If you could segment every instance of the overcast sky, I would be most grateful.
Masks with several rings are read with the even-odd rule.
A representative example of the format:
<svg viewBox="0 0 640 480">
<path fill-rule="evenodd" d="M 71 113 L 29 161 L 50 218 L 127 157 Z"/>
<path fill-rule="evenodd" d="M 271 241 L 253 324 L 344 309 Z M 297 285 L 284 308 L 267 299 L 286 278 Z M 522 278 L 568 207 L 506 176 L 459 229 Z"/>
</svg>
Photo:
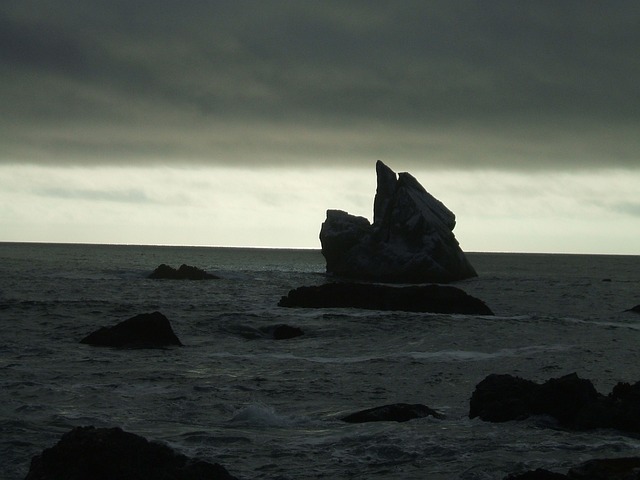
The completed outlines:
<svg viewBox="0 0 640 480">
<path fill-rule="evenodd" d="M 58 241 L 319 247 L 318 233 L 327 208 L 339 208 L 371 218 L 377 158 L 397 171 L 408 171 L 458 215 L 456 234 L 464 250 L 501 251 L 547 251 L 640 254 L 640 92 L 640 3 L 633 1 L 407 1 L 2 0 L 0 12 L 0 241 Z"/>
</svg>

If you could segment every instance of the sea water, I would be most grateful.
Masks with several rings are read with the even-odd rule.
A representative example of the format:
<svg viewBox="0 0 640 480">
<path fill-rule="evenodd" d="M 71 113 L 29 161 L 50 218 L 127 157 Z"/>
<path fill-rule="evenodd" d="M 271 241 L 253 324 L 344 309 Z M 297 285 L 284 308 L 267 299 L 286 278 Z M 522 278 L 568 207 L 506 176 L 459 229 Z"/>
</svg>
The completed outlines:
<svg viewBox="0 0 640 480">
<path fill-rule="evenodd" d="M 570 432 L 543 417 L 499 424 L 468 418 L 469 399 L 476 385 L 490 373 L 508 373 L 540 382 L 574 372 L 607 394 L 618 381 L 640 381 L 640 315 L 624 311 L 640 302 L 640 257 L 469 253 L 469 257 L 480 276 L 455 285 L 489 304 L 496 316 L 451 315 L 338 309 L 289 309 L 276 306 L 279 298 L 295 287 L 325 283 L 323 256 L 316 250 L 296 250 L 2 243 L 0 249 L 0 478 L 11 480 L 25 477 L 31 457 L 56 443 L 64 433 L 77 426 L 118 427 L 163 443 L 185 454 L 221 464 L 240 479 L 500 479 L 509 473 L 541 468 L 564 472 L 571 466 L 592 458 L 640 455 L 640 438 L 615 431 Z M 91 331 L 152 310 L 166 314 L 184 347 L 137 350 L 98 349 L 78 342 Z M 426 418 L 407 422 L 343 423 L 340 417 L 358 410 L 397 402 L 422 403 L 444 414 L 444 419 Z M 162 262 L 177 267 L 184 262 L 220 275 L 220 280 L 200 281 L 149 280 L 145 277 Z M 304 329 L 303 337 L 277 341 L 266 337 L 261 329 L 283 323 Z"/>
</svg>

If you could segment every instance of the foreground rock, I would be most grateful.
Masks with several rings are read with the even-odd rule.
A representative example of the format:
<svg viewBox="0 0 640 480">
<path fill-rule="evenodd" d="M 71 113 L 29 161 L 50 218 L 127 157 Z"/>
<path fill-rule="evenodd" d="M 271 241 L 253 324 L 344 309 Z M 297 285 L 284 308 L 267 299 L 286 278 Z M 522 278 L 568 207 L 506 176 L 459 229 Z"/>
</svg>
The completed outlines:
<svg viewBox="0 0 640 480">
<path fill-rule="evenodd" d="M 434 410 L 422 404 L 413 404 L 397 403 L 359 411 L 344 417 L 340 420 L 350 423 L 360 423 L 382 421 L 387 421 L 404 422 L 418 418 L 423 418 L 428 416 L 432 416 L 436 418 L 443 418 L 443 416 Z"/>
<path fill-rule="evenodd" d="M 24 480 L 88 480 L 92 479 L 181 480 L 207 479 L 212 480 L 237 480 L 223 466 L 189 458 L 174 451 L 165 445 L 149 441 L 143 437 L 115 428 L 78 427 L 65 434 L 55 446 L 46 449 L 39 455 L 32 458 L 30 469 Z"/>
<path fill-rule="evenodd" d="M 485 303 L 457 288 L 451 286 L 427 285 L 399 287 L 375 284 L 343 283 L 329 283 L 324 285 L 300 287 L 291 291 L 279 301 L 278 305 L 286 307 L 327 308 L 358 308 L 374 310 L 395 310 L 399 311 L 456 314 L 494 315 Z"/>
<path fill-rule="evenodd" d="M 377 179 L 377 189 L 374 204 L 374 220 L 372 225 L 366 218 L 354 216 L 339 210 L 328 210 L 326 221 L 322 224 L 320 237 L 327 273 L 346 278 L 386 282 L 408 283 L 449 282 L 477 276 L 476 272 L 467 259 L 453 233 L 456 222 L 454 214 L 443 204 L 427 192 L 414 177 L 407 173 L 397 174 L 379 160 L 376 165 Z"/>
<path fill-rule="evenodd" d="M 554 417 L 560 425 L 566 428 L 578 430 L 587 430 L 599 428 L 609 428 L 636 433 L 640 432 L 640 382 L 633 384 L 619 382 L 607 396 L 600 394 L 589 380 L 581 379 L 574 373 L 541 384 L 509 375 L 490 375 L 477 385 L 471 397 L 469 417 L 494 422 L 501 422 L 525 419 L 532 415 L 548 415 Z"/>
<path fill-rule="evenodd" d="M 163 279 L 186 280 L 195 280 L 218 279 L 221 277 L 216 276 L 194 266 L 189 266 L 185 264 L 181 265 L 178 269 L 172 267 L 165 264 L 161 264 L 147 277 L 151 279 Z"/>
<path fill-rule="evenodd" d="M 640 458 L 636 457 L 622 457 L 624 458 L 600 459 L 590 460 L 570 469 L 567 474 L 554 473 L 544 469 L 540 469 L 520 474 L 513 474 L 505 477 L 505 480 L 561 480 L 565 479 L 574 480 L 636 480 L 640 478 Z"/>
<path fill-rule="evenodd" d="M 81 343 L 97 346 L 101 346 L 121 348 L 159 348 L 171 346 L 181 346 L 182 344 L 174 332 L 168 319 L 161 313 L 157 312 L 142 314 L 130 318 L 111 327 L 103 327 L 93 332 L 81 340 Z"/>
</svg>

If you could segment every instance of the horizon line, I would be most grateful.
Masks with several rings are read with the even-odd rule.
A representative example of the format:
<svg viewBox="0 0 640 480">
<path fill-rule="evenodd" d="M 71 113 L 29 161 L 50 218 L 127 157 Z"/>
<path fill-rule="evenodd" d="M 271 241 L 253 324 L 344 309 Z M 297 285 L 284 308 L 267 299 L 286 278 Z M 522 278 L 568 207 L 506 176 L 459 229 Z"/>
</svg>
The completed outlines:
<svg viewBox="0 0 640 480">
<path fill-rule="evenodd" d="M 239 245 L 195 244 L 131 243 L 119 242 L 115 243 L 59 241 L 26 241 L 0 240 L 0 244 L 21 244 L 44 245 L 71 245 L 94 246 L 110 246 L 165 247 L 202 248 L 234 249 L 275 250 L 317 251 L 321 253 L 321 247 L 281 246 Z M 480 251 L 471 250 L 463 252 L 466 254 L 511 254 L 534 255 L 563 255 L 606 256 L 636 256 L 640 255 L 639 253 L 605 253 L 583 252 L 542 251 L 491 250 Z"/>
</svg>

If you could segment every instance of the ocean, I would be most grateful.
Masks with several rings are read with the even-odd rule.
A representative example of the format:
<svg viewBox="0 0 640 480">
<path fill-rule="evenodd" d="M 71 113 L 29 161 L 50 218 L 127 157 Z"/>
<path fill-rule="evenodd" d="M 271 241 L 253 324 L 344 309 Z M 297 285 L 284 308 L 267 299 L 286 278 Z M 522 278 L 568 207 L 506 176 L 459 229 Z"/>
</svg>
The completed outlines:
<svg viewBox="0 0 640 480">
<path fill-rule="evenodd" d="M 480 277 L 454 284 L 487 303 L 495 317 L 370 311 L 351 309 L 286 309 L 276 304 L 291 288 L 326 283 L 323 256 L 316 250 L 0 243 L 0 478 L 8 480 L 25 478 L 31 457 L 56 443 L 63 434 L 76 426 L 119 427 L 152 440 L 163 442 L 184 454 L 219 463 L 240 479 L 501 479 L 507 474 L 541 467 L 560 472 L 588 459 L 640 455 L 640 438 L 610 430 L 571 432 L 557 427 L 551 419 L 543 417 L 499 424 L 468 418 L 470 397 L 476 385 L 490 373 L 508 373 L 540 382 L 574 372 L 605 394 L 619 381 L 640 381 L 640 315 L 623 311 L 640 303 L 640 256 L 612 256 L 468 253 Z M 138 350 L 99 348 L 78 343 L 88 333 L 139 314 L 158 310 L 168 317 L 184 347 Z M 397 402 L 426 404 L 444 415 L 405 422 L 343 423 L 340 417 L 358 410 Z M 145 277 L 162 262 L 177 267 L 185 262 L 221 276 L 221 280 L 199 281 L 150 280 Z M 260 329 L 284 323 L 302 328 L 305 335 L 290 340 L 272 340 Z"/>
</svg>

